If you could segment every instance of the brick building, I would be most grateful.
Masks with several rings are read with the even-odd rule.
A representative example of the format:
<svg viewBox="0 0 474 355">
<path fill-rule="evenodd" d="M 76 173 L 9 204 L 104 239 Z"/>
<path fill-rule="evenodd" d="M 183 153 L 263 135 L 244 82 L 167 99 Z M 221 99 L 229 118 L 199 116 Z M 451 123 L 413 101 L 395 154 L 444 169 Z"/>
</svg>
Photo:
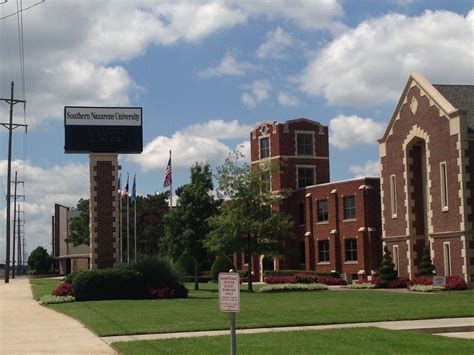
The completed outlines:
<svg viewBox="0 0 474 355">
<path fill-rule="evenodd" d="M 280 204 L 279 210 L 293 217 L 296 239 L 288 244 L 288 249 L 293 252 L 281 260 L 268 261 L 261 257 L 254 260 L 254 265 L 261 265 L 253 271 L 260 276 L 266 269 L 299 269 L 323 271 L 337 271 L 349 277 L 363 277 L 379 267 L 381 254 L 380 228 L 380 211 L 379 178 L 364 178 L 330 183 L 329 163 L 328 127 L 307 119 L 297 119 L 281 123 L 268 121 L 260 123 L 251 133 L 251 164 L 258 164 L 270 161 L 279 172 L 271 177 L 271 190 L 291 189 L 293 193 Z M 239 258 L 235 260 L 237 268 L 245 268 L 245 260 Z"/>
<path fill-rule="evenodd" d="M 383 237 L 383 242 L 392 252 L 394 261 L 401 276 L 416 277 L 423 249 L 426 245 L 430 247 L 432 260 L 438 275 L 460 275 L 469 283 L 474 282 L 474 252 L 472 194 L 474 179 L 474 99 L 474 86 L 464 85 L 433 85 L 419 74 L 413 74 L 409 78 L 384 135 L 379 141 L 379 151 L 381 166 L 381 194 Z"/>
</svg>

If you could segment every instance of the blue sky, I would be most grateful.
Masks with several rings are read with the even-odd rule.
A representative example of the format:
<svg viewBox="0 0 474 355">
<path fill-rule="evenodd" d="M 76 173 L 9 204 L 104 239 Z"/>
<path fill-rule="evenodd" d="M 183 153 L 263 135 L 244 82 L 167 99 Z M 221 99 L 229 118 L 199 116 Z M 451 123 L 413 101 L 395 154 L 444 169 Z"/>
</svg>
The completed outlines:
<svg viewBox="0 0 474 355">
<path fill-rule="evenodd" d="M 123 155 L 119 157 L 124 173 L 137 174 L 139 194 L 163 191 L 162 182 L 169 149 L 173 149 L 174 187 L 187 182 L 189 166 L 196 161 L 208 161 L 213 168 L 221 164 L 229 151 L 242 144 L 248 148 L 249 131 L 257 122 L 265 120 L 283 121 L 304 116 L 330 126 L 331 180 L 339 180 L 361 175 L 378 175 L 378 153 L 376 139 L 381 136 L 410 72 L 419 72 L 433 83 L 473 84 L 473 30 L 474 14 L 472 1 L 419 1 L 415 0 L 359 1 L 340 0 L 210 1 L 71 1 L 49 0 L 24 12 L 23 18 L 24 30 L 26 121 L 30 125 L 27 138 L 19 130 L 15 131 L 14 166 L 25 181 L 26 232 L 29 250 L 41 244 L 49 249 L 51 216 L 55 202 L 70 206 L 88 194 L 88 155 L 64 155 L 63 105 L 143 106 L 144 150 L 142 155 Z M 0 20 L 0 97 L 8 97 L 10 80 L 17 82 L 17 94 L 23 96 L 18 45 L 17 16 Z M 6 130 L 2 130 L 0 149 L 2 188 L 6 190 Z M 0 4 L 0 18 L 16 11 L 16 1 Z M 17 105 L 15 121 L 24 122 L 23 109 Z M 8 117 L 7 107 L 0 103 L 0 115 L 5 122 Z M 0 235 L 0 255 L 4 255 L 4 236 Z M 23 0 L 23 6 L 27 7 L 37 2 Z"/>
</svg>

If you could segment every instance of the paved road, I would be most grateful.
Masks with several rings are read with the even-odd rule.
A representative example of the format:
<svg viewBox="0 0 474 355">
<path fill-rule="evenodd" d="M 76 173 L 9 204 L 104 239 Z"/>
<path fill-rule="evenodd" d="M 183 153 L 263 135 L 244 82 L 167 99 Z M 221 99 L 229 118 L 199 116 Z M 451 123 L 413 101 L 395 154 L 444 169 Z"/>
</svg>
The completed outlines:
<svg viewBox="0 0 474 355">
<path fill-rule="evenodd" d="M 0 354 L 117 354 L 112 348 L 97 336 L 77 321 L 71 318 L 40 305 L 32 297 L 29 281 L 26 277 L 17 277 L 6 284 L 0 280 Z"/>
</svg>

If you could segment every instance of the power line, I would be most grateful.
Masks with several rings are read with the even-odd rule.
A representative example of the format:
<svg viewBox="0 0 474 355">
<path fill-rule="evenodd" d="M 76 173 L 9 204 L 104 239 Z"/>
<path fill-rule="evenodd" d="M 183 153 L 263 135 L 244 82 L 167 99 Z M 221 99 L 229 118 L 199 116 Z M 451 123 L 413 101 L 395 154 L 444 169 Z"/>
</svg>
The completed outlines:
<svg viewBox="0 0 474 355">
<path fill-rule="evenodd" d="M 47 0 L 42 0 L 30 6 L 10 14 L 2 17 L 1 16 L 0 20 L 3 20 L 10 17 L 17 15 L 18 12 L 23 12 L 36 6 L 41 4 L 45 2 Z"/>
</svg>

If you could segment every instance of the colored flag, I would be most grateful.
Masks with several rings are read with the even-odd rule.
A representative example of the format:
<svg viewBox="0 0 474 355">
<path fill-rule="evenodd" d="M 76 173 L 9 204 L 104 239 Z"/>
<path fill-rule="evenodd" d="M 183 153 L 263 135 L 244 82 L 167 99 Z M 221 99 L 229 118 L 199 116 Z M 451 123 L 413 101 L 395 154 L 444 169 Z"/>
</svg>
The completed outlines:
<svg viewBox="0 0 474 355">
<path fill-rule="evenodd" d="M 128 196 L 129 177 L 127 172 L 127 182 L 124 188 L 121 192 L 120 198 L 123 200 L 124 199 Z"/>
<path fill-rule="evenodd" d="M 217 199 L 222 200 L 226 199 L 225 198 L 224 194 L 223 194 L 218 190 L 220 189 L 216 189 L 216 195 Z"/>
<path fill-rule="evenodd" d="M 170 152 L 170 157 L 167 166 L 164 179 L 163 186 L 163 187 L 167 187 L 171 186 L 172 182 L 172 176 L 171 157 L 171 150 Z"/>
<path fill-rule="evenodd" d="M 130 196 L 131 203 L 134 203 L 136 200 L 136 175 L 134 175 L 134 178 L 132 186 L 132 190 L 131 197 Z"/>
</svg>

